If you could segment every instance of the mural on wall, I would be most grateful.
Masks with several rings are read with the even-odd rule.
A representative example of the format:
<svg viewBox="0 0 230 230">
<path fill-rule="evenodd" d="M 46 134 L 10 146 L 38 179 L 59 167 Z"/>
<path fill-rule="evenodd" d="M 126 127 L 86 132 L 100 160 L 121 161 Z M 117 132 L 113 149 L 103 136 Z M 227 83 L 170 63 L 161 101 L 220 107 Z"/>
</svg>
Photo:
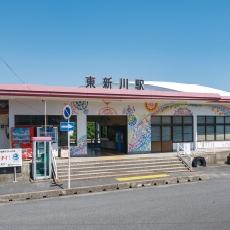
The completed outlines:
<svg viewBox="0 0 230 230">
<path fill-rule="evenodd" d="M 99 115 L 117 115 L 117 111 L 113 108 L 108 106 L 110 105 L 109 104 L 112 102 L 108 102 L 104 101 L 104 102 L 107 106 L 100 109 L 99 111 Z"/>
<path fill-rule="evenodd" d="M 83 112 L 86 116 L 89 112 L 88 108 L 87 110 L 88 105 L 88 101 L 73 101 L 73 104 L 75 108 L 79 110 L 83 110 Z"/>
<path fill-rule="evenodd" d="M 128 123 L 130 126 L 134 126 L 137 122 L 137 119 L 135 115 L 130 115 L 126 118 L 128 118 Z"/>
<path fill-rule="evenodd" d="M 160 105 L 160 107 L 158 103 L 153 103 L 145 102 L 144 105 L 145 109 L 149 113 L 141 115 L 137 114 L 133 114 L 128 116 L 128 152 L 139 151 L 151 151 L 151 115 L 162 115 L 171 110 L 176 109 L 173 115 L 184 116 L 189 115 L 193 115 L 192 111 L 187 106 L 198 107 L 203 107 L 211 110 L 217 115 L 223 115 L 230 116 L 230 108 L 222 105 L 217 105 L 209 104 L 211 105 L 191 104 L 179 104 L 171 103 Z"/>
<path fill-rule="evenodd" d="M 131 114 L 132 116 L 135 111 L 134 105 L 131 109 L 130 105 L 128 105 L 128 107 L 123 109 L 122 113 L 130 116 Z"/>
<path fill-rule="evenodd" d="M 192 110 L 187 109 L 189 108 L 183 107 L 182 108 L 178 108 L 177 111 L 176 109 L 174 115 L 177 116 L 190 116 L 194 114 L 190 111 Z"/>
<path fill-rule="evenodd" d="M 136 120 L 133 120 L 129 118 L 131 116 L 133 116 L 134 115 L 130 115 L 130 116 L 128 116 L 128 150 L 129 152 L 144 151 L 150 151 L 151 149 L 150 145 L 151 139 L 151 119 L 150 115 L 143 117 L 136 118 Z"/>
<path fill-rule="evenodd" d="M 158 103 L 145 102 L 144 105 L 145 109 L 149 112 L 155 112 L 158 107 Z"/>
<path fill-rule="evenodd" d="M 89 110 L 88 109 L 84 109 L 83 112 L 86 116 L 89 112 Z"/>
<path fill-rule="evenodd" d="M 78 139 L 77 142 L 77 146 L 71 146 L 70 149 L 70 155 L 75 156 L 73 155 L 78 155 L 87 154 L 87 135 L 84 135 Z"/>
<path fill-rule="evenodd" d="M 164 114 L 169 111 L 173 109 L 174 109 L 185 106 L 200 107 L 202 107 L 207 108 L 211 110 L 217 115 L 225 115 L 229 116 L 230 114 L 230 108 L 229 108 L 225 106 L 220 105 L 216 105 L 208 104 L 210 105 L 192 104 L 180 104 L 170 103 L 159 106 L 158 107 L 158 103 L 154 103 L 155 107 L 152 104 L 152 107 L 154 107 L 154 111 L 151 111 L 151 115 L 160 115 Z M 151 104 L 149 103 L 144 103 L 145 109 L 149 112 L 150 112 L 149 107 L 146 107 L 146 104 Z"/>
<path fill-rule="evenodd" d="M 214 114 L 219 115 L 225 115 L 230 116 L 230 110 L 228 107 L 221 105 L 216 105 L 212 104 L 208 105 L 194 104 L 183 104 L 169 103 L 161 105 L 157 103 L 145 102 L 144 107 L 147 112 L 139 114 L 136 112 L 137 108 L 131 105 L 126 105 L 123 109 L 120 114 L 127 115 L 128 129 L 128 152 L 138 152 L 151 151 L 151 115 L 163 115 L 170 111 L 174 111 L 174 116 L 180 116 L 193 115 L 191 107 L 202 107 L 211 110 Z M 71 146 L 71 156 L 78 155 L 87 154 L 87 136 L 85 135 L 77 140 L 77 146 Z M 75 101 L 70 104 L 74 114 L 78 114 L 81 110 L 86 116 L 89 112 L 88 105 L 88 101 Z M 117 107 L 113 108 L 110 101 L 104 101 L 105 106 L 99 110 L 99 115 L 117 115 Z"/>
<path fill-rule="evenodd" d="M 71 107 L 72 111 L 72 115 L 78 114 L 74 105 L 72 101 L 71 103 L 64 103 L 64 108 L 67 104 L 68 105 Z M 62 113 L 63 115 L 63 111 L 62 109 Z"/>
</svg>

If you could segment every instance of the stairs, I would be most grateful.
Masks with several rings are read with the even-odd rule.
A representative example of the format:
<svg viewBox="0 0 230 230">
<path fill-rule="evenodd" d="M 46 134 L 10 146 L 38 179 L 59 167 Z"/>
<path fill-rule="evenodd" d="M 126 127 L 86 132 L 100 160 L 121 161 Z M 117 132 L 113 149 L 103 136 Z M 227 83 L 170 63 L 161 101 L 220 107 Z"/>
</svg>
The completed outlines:
<svg viewBox="0 0 230 230">
<path fill-rule="evenodd" d="M 179 158 L 175 156 L 165 158 L 163 157 L 148 157 L 144 158 L 138 157 L 130 159 L 103 160 L 97 161 L 72 161 L 70 167 L 70 176 L 71 180 L 77 180 L 103 178 L 110 177 L 127 176 L 146 175 L 156 173 L 191 171 L 187 167 Z M 59 181 L 68 181 L 68 164 L 67 160 L 57 160 L 57 172 Z"/>
</svg>

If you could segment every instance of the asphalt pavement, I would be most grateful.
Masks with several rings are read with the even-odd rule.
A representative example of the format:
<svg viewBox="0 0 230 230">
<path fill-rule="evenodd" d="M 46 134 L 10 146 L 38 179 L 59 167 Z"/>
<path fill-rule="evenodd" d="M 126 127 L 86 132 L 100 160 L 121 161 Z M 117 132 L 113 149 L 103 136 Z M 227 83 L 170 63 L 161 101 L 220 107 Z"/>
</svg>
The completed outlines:
<svg viewBox="0 0 230 230">
<path fill-rule="evenodd" d="M 51 198 L 19 202 L 15 202 L 4 204 L 0 204 L 0 223 L 1 229 L 59 229 L 110 230 L 121 229 L 123 230 L 140 229 L 144 230 L 149 229 L 191 230 L 204 229 L 214 230 L 219 229 L 228 230 L 230 225 L 230 165 L 219 164 L 218 165 L 204 168 L 197 168 L 196 173 L 204 173 L 209 175 L 210 179 L 208 181 L 150 187 L 117 191 Z"/>
<path fill-rule="evenodd" d="M 32 183 L 28 181 L 10 182 L 1 182 L 0 185 L 0 195 L 13 194 L 19 193 L 32 192 L 48 190 L 52 190 L 59 189 L 68 188 L 68 182 L 55 183 L 54 184 L 52 180 L 48 180 L 50 181 L 44 182 Z M 194 168 L 195 172 L 182 172 L 164 173 L 166 174 L 170 177 L 189 176 L 202 174 L 206 174 L 211 178 L 218 178 L 219 176 L 222 178 L 226 176 L 230 176 L 230 165 L 228 165 L 223 163 L 219 163 L 213 166 L 201 167 Z M 99 185 L 119 183 L 120 182 L 116 179 L 120 177 L 115 177 L 117 178 L 108 178 L 88 180 L 71 181 L 71 188 L 80 187 L 92 186 Z M 134 181 L 147 180 L 145 179 L 137 179 Z M 129 181 L 129 179 L 122 181 L 124 182 Z M 126 178 L 123 175 L 122 178 Z M 152 174 L 155 175 L 157 174 Z"/>
</svg>

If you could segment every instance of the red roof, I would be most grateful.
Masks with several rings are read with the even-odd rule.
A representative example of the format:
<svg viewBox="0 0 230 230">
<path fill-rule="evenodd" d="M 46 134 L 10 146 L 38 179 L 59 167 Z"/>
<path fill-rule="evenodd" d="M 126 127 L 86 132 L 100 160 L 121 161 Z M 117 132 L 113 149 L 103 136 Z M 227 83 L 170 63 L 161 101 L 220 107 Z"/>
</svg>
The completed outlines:
<svg viewBox="0 0 230 230">
<path fill-rule="evenodd" d="M 219 94 L 209 93 L 195 93 L 183 92 L 161 91 L 135 90 L 108 89 L 96 88 L 90 88 L 68 87 L 42 86 L 33 85 L 17 84 L 0 84 L 0 95 L 10 96 L 14 96 L 43 97 L 52 97 L 75 98 L 86 98 L 115 99 L 146 99 L 185 100 L 204 100 L 216 102 L 230 102 L 230 97 L 224 96 L 221 97 Z"/>
</svg>

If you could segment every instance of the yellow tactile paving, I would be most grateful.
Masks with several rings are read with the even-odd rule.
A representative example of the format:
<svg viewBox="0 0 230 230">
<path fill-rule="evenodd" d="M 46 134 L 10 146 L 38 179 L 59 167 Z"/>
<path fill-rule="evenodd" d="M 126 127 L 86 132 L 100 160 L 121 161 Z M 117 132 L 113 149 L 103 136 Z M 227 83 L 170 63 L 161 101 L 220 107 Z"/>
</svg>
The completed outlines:
<svg viewBox="0 0 230 230">
<path fill-rule="evenodd" d="M 106 160 L 117 159 L 121 159 L 124 157 L 117 155 L 105 152 L 101 152 L 103 153 L 112 156 L 110 157 L 98 157 L 99 160 Z"/>
<path fill-rule="evenodd" d="M 154 178 L 163 177 L 167 177 L 170 175 L 164 174 L 159 174 L 157 175 L 150 175 L 146 176 L 134 177 L 118 178 L 116 178 L 116 180 L 121 181 L 132 180 L 145 179 Z"/>
<path fill-rule="evenodd" d="M 124 158 L 119 156 L 116 156 L 112 157 L 98 157 L 99 160 L 106 160 L 116 159 L 120 159 Z"/>
<path fill-rule="evenodd" d="M 102 152 L 102 153 L 113 156 L 118 156 L 120 155 L 111 154 L 113 153 Z"/>
<path fill-rule="evenodd" d="M 150 156 L 130 156 L 133 157 L 152 157 Z"/>
</svg>

